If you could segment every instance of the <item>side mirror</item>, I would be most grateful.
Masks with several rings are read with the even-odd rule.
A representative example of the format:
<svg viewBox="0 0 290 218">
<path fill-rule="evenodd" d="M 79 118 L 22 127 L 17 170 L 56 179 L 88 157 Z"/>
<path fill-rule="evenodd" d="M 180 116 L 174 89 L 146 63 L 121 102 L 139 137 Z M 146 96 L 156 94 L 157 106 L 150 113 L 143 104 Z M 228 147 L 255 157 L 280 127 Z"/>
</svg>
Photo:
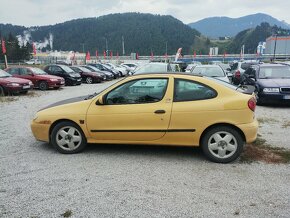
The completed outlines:
<svg viewBox="0 0 290 218">
<path fill-rule="evenodd" d="M 33 76 L 34 76 L 34 73 L 30 72 L 29 71 L 28 75 Z"/>
<path fill-rule="evenodd" d="M 96 102 L 96 105 L 104 105 L 104 96 L 100 96 Z"/>
</svg>

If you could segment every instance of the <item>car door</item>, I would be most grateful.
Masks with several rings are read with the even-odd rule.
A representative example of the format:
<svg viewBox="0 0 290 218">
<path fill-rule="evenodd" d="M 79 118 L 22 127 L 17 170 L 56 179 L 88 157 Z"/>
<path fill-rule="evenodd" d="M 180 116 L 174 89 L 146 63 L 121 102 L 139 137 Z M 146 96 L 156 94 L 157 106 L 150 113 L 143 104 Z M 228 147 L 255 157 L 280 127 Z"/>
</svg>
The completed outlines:
<svg viewBox="0 0 290 218">
<path fill-rule="evenodd" d="M 197 136 L 203 130 L 203 126 L 209 125 L 206 123 L 211 120 L 213 114 L 218 113 L 218 109 L 220 104 L 219 100 L 216 98 L 217 92 L 213 89 L 204 84 L 197 82 L 192 80 L 179 78 L 175 78 L 174 86 L 174 90 L 172 110 L 171 118 L 169 128 L 171 130 L 180 130 L 169 132 L 176 138 L 181 138 L 186 141 L 192 144 L 199 144 L 199 139 Z"/>
<path fill-rule="evenodd" d="M 21 78 L 26 79 L 27 79 L 33 82 L 33 84 L 36 84 L 37 82 L 37 80 L 31 71 L 27 68 L 19 68 L 19 74 Z"/>
<path fill-rule="evenodd" d="M 172 102 L 172 79 L 168 77 L 163 77 L 159 78 L 153 78 L 133 79 L 127 81 L 107 92 L 103 97 L 103 105 L 97 105 L 96 101 L 91 104 L 88 110 L 86 120 L 88 129 L 92 138 L 99 140 L 136 141 L 148 141 L 157 140 L 161 138 L 165 135 L 169 125 Z"/>
</svg>

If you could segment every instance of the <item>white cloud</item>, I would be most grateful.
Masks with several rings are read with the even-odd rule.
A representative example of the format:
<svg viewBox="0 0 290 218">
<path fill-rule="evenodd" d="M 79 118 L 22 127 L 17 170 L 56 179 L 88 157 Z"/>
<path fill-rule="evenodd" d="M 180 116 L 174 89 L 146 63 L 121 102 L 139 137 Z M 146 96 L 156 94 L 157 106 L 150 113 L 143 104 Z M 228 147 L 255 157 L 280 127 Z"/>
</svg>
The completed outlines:
<svg viewBox="0 0 290 218">
<path fill-rule="evenodd" d="M 193 22 L 207 17 L 216 16 L 221 16 L 238 17 L 260 12 L 268 14 L 280 20 L 284 20 L 290 24 L 290 14 L 288 11 L 290 7 L 290 1 L 280 0 L 265 0 L 261 1 L 245 0 L 225 0 L 221 1 L 215 0 L 155 0 L 92 0 L 88 1 L 78 0 L 20 0 L 8 0 L 1 3 L 0 12 L 0 23 L 9 23 L 27 26 L 46 25 L 64 22 L 73 19 L 89 17 L 96 17 L 111 13 L 135 12 L 172 15 L 185 23 Z"/>
</svg>

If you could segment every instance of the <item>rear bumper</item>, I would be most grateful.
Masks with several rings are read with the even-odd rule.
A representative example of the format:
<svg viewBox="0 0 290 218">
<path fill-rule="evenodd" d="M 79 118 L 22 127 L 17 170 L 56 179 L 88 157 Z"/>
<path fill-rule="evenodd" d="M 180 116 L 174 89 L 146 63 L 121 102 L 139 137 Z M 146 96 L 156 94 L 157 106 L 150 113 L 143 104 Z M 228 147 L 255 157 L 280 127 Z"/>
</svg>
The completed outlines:
<svg viewBox="0 0 290 218">
<path fill-rule="evenodd" d="M 245 136 L 246 143 L 251 143 L 255 141 L 257 137 L 258 129 L 258 123 L 257 119 L 253 119 L 255 120 L 251 123 L 238 125 L 236 126 L 241 129 L 243 132 Z"/>
</svg>

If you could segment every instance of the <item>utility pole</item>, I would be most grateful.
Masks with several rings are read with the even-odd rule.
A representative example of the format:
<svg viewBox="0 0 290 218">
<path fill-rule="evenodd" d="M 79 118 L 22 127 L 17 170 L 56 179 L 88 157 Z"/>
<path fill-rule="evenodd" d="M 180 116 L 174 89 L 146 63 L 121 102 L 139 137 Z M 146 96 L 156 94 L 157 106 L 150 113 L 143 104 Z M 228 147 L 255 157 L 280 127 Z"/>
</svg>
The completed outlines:
<svg viewBox="0 0 290 218">
<path fill-rule="evenodd" d="M 275 62 L 276 54 L 276 50 L 277 38 L 277 34 L 275 34 L 275 38 L 274 51 L 273 62 Z"/>
<path fill-rule="evenodd" d="M 124 41 L 124 37 L 122 35 L 122 46 L 123 52 L 123 56 L 125 56 L 125 50 Z"/>
</svg>

